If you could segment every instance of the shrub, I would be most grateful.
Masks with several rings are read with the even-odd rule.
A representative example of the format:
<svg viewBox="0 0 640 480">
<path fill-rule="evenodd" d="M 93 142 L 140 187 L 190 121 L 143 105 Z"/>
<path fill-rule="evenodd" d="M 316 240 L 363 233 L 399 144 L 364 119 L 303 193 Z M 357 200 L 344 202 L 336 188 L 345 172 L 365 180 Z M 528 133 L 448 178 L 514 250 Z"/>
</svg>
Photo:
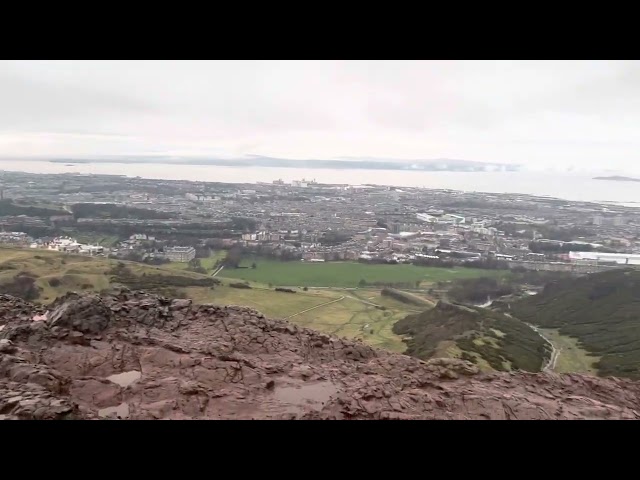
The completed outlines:
<svg viewBox="0 0 640 480">
<path fill-rule="evenodd" d="M 49 285 L 54 288 L 59 287 L 61 284 L 62 283 L 60 279 L 56 277 L 52 278 L 48 281 L 48 283 Z"/>
</svg>

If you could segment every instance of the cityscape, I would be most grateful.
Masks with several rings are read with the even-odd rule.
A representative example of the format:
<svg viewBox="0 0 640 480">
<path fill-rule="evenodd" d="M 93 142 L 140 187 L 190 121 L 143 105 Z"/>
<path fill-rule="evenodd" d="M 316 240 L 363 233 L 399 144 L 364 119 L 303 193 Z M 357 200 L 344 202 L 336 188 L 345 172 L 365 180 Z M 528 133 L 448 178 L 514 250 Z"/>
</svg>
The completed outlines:
<svg viewBox="0 0 640 480">
<path fill-rule="evenodd" d="M 593 204 L 522 195 L 470 193 L 403 187 L 382 187 L 371 185 L 321 184 L 308 180 L 252 184 L 224 184 L 172 181 L 161 181 L 113 176 L 69 175 L 45 175 L 5 172 L 1 176 L 4 211 L 0 219 L 0 243 L 24 247 L 115 258 L 165 258 L 170 261 L 189 262 L 196 257 L 196 248 L 211 244 L 224 250 L 236 246 L 277 258 L 314 262 L 348 261 L 402 263 L 447 261 L 467 265 L 491 260 L 534 270 L 553 270 L 586 273 L 614 267 L 640 265 L 640 218 L 633 207 Z M 25 202 L 49 206 L 42 215 L 30 214 L 27 206 L 21 215 L 7 215 L 9 205 L 14 210 Z M 96 239 L 96 242 L 80 242 L 78 238 Z M 119 210 L 105 213 L 104 206 Z"/>
</svg>

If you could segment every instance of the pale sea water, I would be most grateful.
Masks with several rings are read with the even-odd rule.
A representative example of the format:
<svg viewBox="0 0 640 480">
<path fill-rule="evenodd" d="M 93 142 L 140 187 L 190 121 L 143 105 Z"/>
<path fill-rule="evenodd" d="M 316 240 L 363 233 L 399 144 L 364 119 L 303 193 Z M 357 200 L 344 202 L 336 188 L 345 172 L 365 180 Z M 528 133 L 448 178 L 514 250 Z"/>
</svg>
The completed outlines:
<svg viewBox="0 0 640 480">
<path fill-rule="evenodd" d="M 389 185 L 401 187 L 406 186 L 494 193 L 517 193 L 558 198 L 576 201 L 609 202 L 640 207 L 640 183 L 592 180 L 598 174 L 537 172 L 440 172 L 344 169 L 321 169 L 187 165 L 151 164 L 94 163 L 68 165 L 44 161 L 0 161 L 0 171 L 20 171 L 34 173 L 69 173 L 123 175 L 154 179 L 181 180 L 239 183 L 269 182 L 279 179 L 289 182 L 293 180 L 315 180 L 320 183 Z"/>
</svg>

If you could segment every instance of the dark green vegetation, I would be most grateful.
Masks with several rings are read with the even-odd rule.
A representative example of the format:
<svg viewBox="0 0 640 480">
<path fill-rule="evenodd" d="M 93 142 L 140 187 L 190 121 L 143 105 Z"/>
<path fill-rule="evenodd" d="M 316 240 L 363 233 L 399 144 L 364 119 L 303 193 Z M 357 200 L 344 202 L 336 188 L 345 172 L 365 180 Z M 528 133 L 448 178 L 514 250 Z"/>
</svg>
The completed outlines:
<svg viewBox="0 0 640 480">
<path fill-rule="evenodd" d="M 393 328 L 394 333 L 409 336 L 405 341 L 408 347 L 406 353 L 425 360 L 437 356 L 443 356 L 442 351 L 444 347 L 450 355 L 472 361 L 480 366 L 487 363 L 490 368 L 501 371 L 522 370 L 533 372 L 540 371 L 550 355 L 548 343 L 529 327 L 520 321 L 500 313 L 480 308 L 457 305 L 440 302 L 432 309 L 416 315 L 410 315 L 396 323 Z"/>
<path fill-rule="evenodd" d="M 25 300 L 30 301 L 38 299 L 40 295 L 40 291 L 35 283 L 36 279 L 32 274 L 26 273 L 20 273 L 8 281 L 4 281 L 0 287 L 2 293 L 21 298 Z"/>
<path fill-rule="evenodd" d="M 430 307 L 434 305 L 425 299 L 423 299 L 416 295 L 390 288 L 383 288 L 381 291 L 381 295 L 390 297 L 402 303 L 410 305 L 415 305 L 423 307 Z"/>
<path fill-rule="evenodd" d="M 527 270 L 523 268 L 513 270 L 501 277 L 486 277 L 457 279 L 449 282 L 439 282 L 436 286 L 447 291 L 446 297 L 454 302 L 465 303 L 483 303 L 489 299 L 493 300 L 503 296 L 518 294 L 525 294 L 525 291 L 531 288 L 543 286 L 550 282 L 572 278 L 568 272 L 560 272 Z"/>
<path fill-rule="evenodd" d="M 69 215 L 69 213 L 63 210 L 58 210 L 50 208 L 45 208 L 36 206 L 22 205 L 17 204 L 9 199 L 0 200 L 0 216 L 16 216 L 25 215 L 31 217 L 45 217 Z"/>
<path fill-rule="evenodd" d="M 601 359 L 594 364 L 600 376 L 606 375 L 640 378 L 640 271 L 628 269 L 603 272 L 574 279 L 562 280 L 548 284 L 540 294 L 510 304 L 510 313 L 524 321 L 546 328 L 558 329 L 559 333 L 578 339 L 581 347 Z"/>
<path fill-rule="evenodd" d="M 504 280 L 500 281 L 494 278 L 481 277 L 476 279 L 463 279 L 455 281 L 448 292 L 448 297 L 457 302 L 462 302 L 481 303 L 485 301 L 489 298 L 496 298 L 500 296 L 509 295 L 514 293 L 514 286 Z"/>
<path fill-rule="evenodd" d="M 120 262 L 109 272 L 111 276 L 111 282 L 115 284 L 121 284 L 133 290 L 144 290 L 168 296 L 180 297 L 185 296 L 176 288 L 197 287 L 212 287 L 221 283 L 219 280 L 210 277 L 196 278 L 178 275 L 154 274 L 148 274 L 144 271 L 142 275 L 135 274 L 126 264 Z"/>
<path fill-rule="evenodd" d="M 142 220 L 163 219 L 168 219 L 172 217 L 169 214 L 153 210 L 109 204 L 78 203 L 71 207 L 73 214 L 76 219 L 81 218 L 101 218 L 124 219 L 138 219 Z"/>
</svg>

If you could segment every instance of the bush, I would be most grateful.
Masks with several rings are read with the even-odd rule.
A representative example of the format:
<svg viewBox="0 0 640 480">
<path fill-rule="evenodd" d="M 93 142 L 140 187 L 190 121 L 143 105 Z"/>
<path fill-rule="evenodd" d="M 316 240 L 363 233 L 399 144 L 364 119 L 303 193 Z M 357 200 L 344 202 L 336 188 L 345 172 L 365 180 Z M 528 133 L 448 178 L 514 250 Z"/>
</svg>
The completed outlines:
<svg viewBox="0 0 640 480">
<path fill-rule="evenodd" d="M 16 275 L 10 282 L 5 283 L 0 286 L 0 293 L 6 294 L 21 298 L 28 301 L 37 299 L 40 295 L 40 291 L 35 284 L 35 278 L 27 273 Z"/>
<path fill-rule="evenodd" d="M 296 291 L 291 289 L 279 287 L 274 289 L 276 290 L 274 291 L 289 293 L 296 293 Z"/>
<path fill-rule="evenodd" d="M 230 282 L 229 287 L 233 288 L 244 289 L 249 289 L 253 288 L 249 285 L 245 283 L 231 283 Z"/>
<path fill-rule="evenodd" d="M 59 287 L 62 283 L 60 279 L 56 277 L 52 278 L 48 281 L 48 283 L 49 285 L 54 288 Z"/>
<path fill-rule="evenodd" d="M 407 304 L 422 306 L 432 306 L 429 302 L 418 297 L 413 296 L 397 290 L 389 288 L 385 288 L 381 290 L 381 295 L 390 297 L 400 302 Z"/>
</svg>

